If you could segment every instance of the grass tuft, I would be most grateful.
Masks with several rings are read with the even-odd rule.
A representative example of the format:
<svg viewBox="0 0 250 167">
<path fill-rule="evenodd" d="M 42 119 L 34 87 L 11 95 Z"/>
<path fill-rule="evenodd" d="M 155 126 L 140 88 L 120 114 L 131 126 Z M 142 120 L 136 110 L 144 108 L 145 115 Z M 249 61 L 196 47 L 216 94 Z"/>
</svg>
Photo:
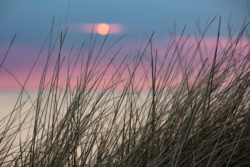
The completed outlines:
<svg viewBox="0 0 250 167">
<path fill-rule="evenodd" d="M 183 166 L 250 166 L 250 96 L 249 92 L 250 80 L 249 62 L 250 58 L 249 42 L 244 48 L 240 44 L 248 25 L 243 26 L 236 39 L 229 38 L 226 46 L 220 46 L 221 19 L 219 19 L 217 41 L 212 52 L 205 52 L 203 43 L 207 31 L 216 18 L 212 18 L 194 44 L 189 36 L 185 37 L 185 26 L 180 37 L 173 35 L 169 41 L 164 55 L 159 55 L 159 51 L 153 45 L 153 33 L 147 42 L 132 54 L 123 55 L 119 49 L 114 52 L 110 52 L 117 44 L 120 39 L 116 41 L 105 51 L 108 34 L 98 48 L 97 36 L 93 34 L 75 51 L 71 51 L 68 57 L 62 57 L 62 51 L 68 30 L 66 26 L 54 40 L 53 25 L 41 51 L 42 53 L 48 44 L 48 55 L 44 65 L 36 98 L 32 100 L 26 90 L 26 84 L 37 63 L 41 53 L 37 57 L 27 78 L 21 89 L 18 99 L 11 113 L 6 117 L 0 120 L 0 166 L 132 166 L 153 166 L 157 167 L 166 166 L 174 167 Z M 0 64 L 0 70 L 9 70 L 3 65 L 8 53 L 15 39 L 14 35 L 8 50 Z M 23 109 L 30 103 L 28 111 Z M 67 69 L 65 74 L 62 69 Z"/>
</svg>

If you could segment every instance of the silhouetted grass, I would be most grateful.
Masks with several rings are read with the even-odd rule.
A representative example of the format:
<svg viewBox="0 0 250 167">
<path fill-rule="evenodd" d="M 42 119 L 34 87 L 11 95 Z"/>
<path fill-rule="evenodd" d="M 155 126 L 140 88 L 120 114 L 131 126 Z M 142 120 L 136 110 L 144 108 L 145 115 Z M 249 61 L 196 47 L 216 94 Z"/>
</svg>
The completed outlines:
<svg viewBox="0 0 250 167">
<path fill-rule="evenodd" d="M 201 44 L 205 37 L 206 32 L 214 20 L 213 18 L 206 26 L 194 45 L 189 46 L 189 37 L 184 37 L 185 27 L 180 37 L 173 34 L 167 46 L 165 55 L 159 55 L 153 44 L 153 34 L 145 44 L 133 54 L 120 55 L 119 49 L 111 54 L 110 49 L 115 47 L 117 41 L 106 51 L 104 46 L 108 37 L 105 38 L 98 49 L 96 44 L 97 38 L 92 34 L 76 51 L 72 51 L 67 59 L 61 56 L 63 46 L 68 29 L 66 27 L 54 41 L 53 36 L 53 26 L 44 45 L 48 44 L 48 56 L 43 68 L 36 100 L 24 95 L 26 84 L 39 59 L 39 55 L 33 65 L 31 71 L 23 85 L 17 101 L 11 113 L 0 121 L 0 166 L 133 166 L 203 166 L 250 166 L 250 124 L 249 120 L 250 112 L 250 96 L 249 92 L 250 78 L 249 64 L 250 60 L 249 43 L 244 48 L 244 52 L 239 52 L 239 45 L 248 24 L 243 27 L 236 38 L 229 40 L 226 46 L 220 47 L 220 21 L 218 26 L 217 42 L 212 53 L 205 54 Z M 33 101 L 28 110 L 22 110 L 28 101 Z M 5 56 L 1 63 L 0 68 L 4 69 Z M 67 69 L 67 73 L 62 73 L 62 68 Z M 52 57 L 52 53 L 57 53 L 56 57 Z M 60 78 L 64 78 L 64 84 Z"/>
</svg>

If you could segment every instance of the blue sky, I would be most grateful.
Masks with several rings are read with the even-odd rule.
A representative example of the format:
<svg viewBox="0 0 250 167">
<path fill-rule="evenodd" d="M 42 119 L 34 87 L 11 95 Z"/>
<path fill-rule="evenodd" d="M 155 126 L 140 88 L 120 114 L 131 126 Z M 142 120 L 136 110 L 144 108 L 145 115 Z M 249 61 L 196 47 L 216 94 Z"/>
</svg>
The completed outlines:
<svg viewBox="0 0 250 167">
<path fill-rule="evenodd" d="M 173 26 L 175 21 L 179 32 L 183 26 L 187 23 L 189 32 L 195 31 L 195 21 L 199 20 L 201 21 L 201 25 L 205 23 L 207 19 L 216 16 L 221 16 L 225 24 L 229 19 L 230 15 L 232 24 L 241 24 L 245 16 L 249 19 L 249 15 L 247 12 L 247 0 L 164 0 L 108 0 L 104 1 L 92 0 L 52 0 L 42 0 L 38 1 L 32 0 L 0 0 L 0 42 L 2 43 L 10 40 L 15 32 L 18 36 L 17 40 L 22 42 L 33 43 L 40 43 L 45 37 L 49 30 L 53 16 L 57 24 L 64 23 L 68 4 L 70 4 L 69 17 L 69 25 L 73 24 L 98 22 L 115 23 L 123 24 L 126 28 L 124 33 L 128 34 L 128 39 L 138 38 L 155 30 L 160 36 L 167 36 L 169 31 Z M 80 34 L 72 32 L 71 36 L 77 38 Z M 213 29 L 210 34 L 214 34 Z"/>
</svg>

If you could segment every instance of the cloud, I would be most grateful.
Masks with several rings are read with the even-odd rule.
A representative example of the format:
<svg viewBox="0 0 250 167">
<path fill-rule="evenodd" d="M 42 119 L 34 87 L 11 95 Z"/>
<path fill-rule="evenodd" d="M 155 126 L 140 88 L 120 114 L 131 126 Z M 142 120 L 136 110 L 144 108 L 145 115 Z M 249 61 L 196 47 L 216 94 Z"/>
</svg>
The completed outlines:
<svg viewBox="0 0 250 167">
<path fill-rule="evenodd" d="M 0 90 L 15 89 L 20 89 L 26 78 L 36 57 L 39 52 L 39 48 L 30 47 L 20 44 L 15 44 L 7 58 L 5 65 L 21 83 L 20 85 L 6 70 L 2 69 L 0 73 Z M 126 81 L 129 77 L 128 71 L 133 70 L 133 62 L 136 56 L 141 55 L 144 52 L 143 61 L 143 66 L 139 64 L 134 82 L 138 84 L 143 81 L 143 75 L 147 74 L 150 78 L 150 68 L 150 57 L 151 51 L 150 47 L 143 51 L 147 43 L 147 41 L 134 43 L 136 42 L 129 40 L 122 43 L 122 49 L 106 73 L 104 79 L 99 86 L 102 87 L 110 80 L 116 69 L 126 55 L 130 55 L 130 60 L 124 63 L 125 72 L 120 74 L 119 75 L 120 79 Z M 190 36 L 185 47 L 181 47 L 187 37 L 181 37 L 177 36 L 172 39 L 164 38 L 166 39 L 153 39 L 153 53 L 155 54 L 157 48 L 158 61 L 158 65 L 164 60 L 167 64 L 170 60 L 172 55 L 179 58 L 182 62 L 182 63 L 189 62 L 191 58 L 195 53 L 195 50 L 199 37 Z M 201 50 L 197 54 L 196 58 L 193 63 L 197 64 L 197 70 L 199 66 L 201 58 L 205 59 L 208 58 L 208 61 L 212 61 L 216 44 L 216 37 L 205 37 L 201 44 Z M 25 88 L 33 89 L 37 89 L 39 85 L 41 75 L 47 55 L 47 51 L 44 51 L 29 80 Z M 60 83 L 62 88 L 65 83 L 68 67 L 68 58 L 72 59 L 70 67 L 69 67 L 72 72 L 74 62 L 77 57 L 77 51 L 73 52 L 70 57 L 70 50 L 66 47 L 61 54 L 65 61 L 60 71 L 62 75 L 60 75 Z M 101 62 L 95 64 L 95 70 L 100 73 L 106 67 L 110 60 L 116 53 L 119 49 L 120 45 L 107 53 L 106 52 L 108 45 L 103 48 L 101 55 L 102 57 L 105 52 L 106 55 Z M 73 86 L 77 85 L 81 68 L 86 66 L 86 59 L 89 53 L 87 50 L 80 55 L 83 57 L 83 61 L 78 60 L 72 77 L 71 84 Z M 235 56 L 245 55 L 249 50 L 249 40 L 243 38 L 238 44 L 238 46 L 235 51 Z M 231 41 L 227 38 L 221 37 L 218 51 L 219 55 L 223 55 L 223 49 L 230 46 L 234 40 Z M 53 53 L 53 60 L 50 64 L 49 71 L 47 77 L 50 78 L 52 77 L 57 52 Z M 175 45 L 180 38 L 181 41 L 177 52 L 174 44 L 171 49 L 168 41 L 175 40 Z M 98 55 L 98 48 L 91 53 L 94 56 L 92 60 Z M 145 83 L 144 87 L 150 87 L 150 79 Z M 119 83 L 120 87 L 122 88 L 126 82 Z M 0 47 L 0 50 L 5 51 L 6 47 Z M 169 53 L 165 61 L 164 58 L 166 53 Z M 176 81 L 181 80 L 181 76 L 177 76 L 180 78 L 175 79 Z M 176 71 L 180 66 L 175 66 Z M 99 78 L 96 72 L 94 79 L 95 77 Z M 89 65 L 92 66 L 93 62 L 91 61 Z M 231 50 L 227 55 L 230 55 Z M 230 50 L 234 49 L 232 46 Z M 164 68 L 168 68 L 166 65 Z"/>
<path fill-rule="evenodd" d="M 109 23 L 83 23 L 79 24 L 73 24 L 73 31 L 83 33 L 91 34 L 92 32 L 96 34 L 98 33 L 98 34 L 102 35 L 106 35 L 106 33 L 102 33 L 100 29 L 105 29 L 104 31 L 106 31 L 106 29 L 110 29 L 109 30 L 109 34 L 120 34 L 124 32 L 125 30 L 125 26 L 121 24 L 115 23 L 107 24 Z"/>
</svg>

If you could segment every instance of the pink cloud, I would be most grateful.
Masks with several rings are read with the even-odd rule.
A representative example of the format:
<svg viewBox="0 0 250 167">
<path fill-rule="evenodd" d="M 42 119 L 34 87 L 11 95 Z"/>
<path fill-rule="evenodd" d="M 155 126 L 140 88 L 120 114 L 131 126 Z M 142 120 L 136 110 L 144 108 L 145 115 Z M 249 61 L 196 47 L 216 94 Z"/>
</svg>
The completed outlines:
<svg viewBox="0 0 250 167">
<path fill-rule="evenodd" d="M 7 70 L 1 69 L 0 73 L 0 90 L 13 89 L 19 90 L 24 82 L 39 51 L 39 48 L 25 46 L 20 44 L 15 44 L 6 60 L 5 67 L 17 78 L 15 79 Z M 129 77 L 129 71 L 131 72 L 133 68 L 133 61 L 136 55 L 142 54 L 147 42 L 146 40 L 142 46 L 140 43 L 135 44 L 132 42 L 123 43 L 122 50 L 117 58 L 105 74 L 105 76 L 98 87 L 105 87 L 113 75 L 114 75 L 124 81 L 118 84 L 117 89 L 122 89 L 128 81 Z M 168 58 L 164 60 L 165 52 L 166 54 L 169 40 L 153 40 L 153 54 L 157 49 L 158 53 L 158 66 L 164 61 L 162 60 L 166 61 L 162 69 L 158 68 L 157 71 L 163 71 L 167 69 L 167 65 L 172 55 L 177 54 L 181 55 L 180 61 L 184 63 L 190 61 L 191 55 L 193 55 L 195 51 L 195 46 L 197 46 L 197 38 L 193 37 L 189 37 L 188 42 L 182 50 L 177 52 L 175 51 L 175 47 L 170 48 Z M 150 55 L 151 49 L 147 47 L 143 60 L 143 64 L 139 65 L 133 81 L 133 85 L 138 85 L 142 86 L 146 89 L 151 87 Z M 39 85 L 42 72 L 47 54 L 46 48 L 36 66 L 26 86 L 27 89 L 37 89 Z M 201 44 L 201 53 L 196 53 L 199 54 L 203 54 L 204 59 L 208 57 L 211 62 L 213 55 L 216 44 L 216 38 L 212 37 L 205 37 Z M 66 84 L 67 72 L 68 69 L 67 64 L 67 59 L 69 54 L 69 50 L 65 49 L 62 52 L 62 57 L 65 57 L 65 62 L 61 69 L 60 74 L 59 87 L 63 88 Z M 89 86 L 95 82 L 93 81 L 100 78 L 101 72 L 107 65 L 108 61 L 117 50 L 115 49 L 109 52 L 108 56 L 95 67 L 96 71 L 100 70 L 93 78 L 93 80 L 89 82 Z M 236 56 L 249 52 L 249 39 L 242 39 L 239 43 L 236 49 Z M 81 72 L 81 61 L 78 61 L 70 83 L 72 87 L 76 86 Z M 169 86 L 173 86 L 177 84 L 181 81 L 181 69 L 178 63 L 173 68 L 174 72 L 179 70 L 179 74 L 175 76 L 173 73 L 172 77 L 175 77 L 175 81 Z M 130 59 L 123 64 L 124 72 L 119 74 L 115 72 L 121 61 L 127 54 L 130 54 Z M 226 38 L 220 38 L 219 51 L 218 53 L 222 53 L 224 48 L 230 46 L 230 41 Z M 52 77 L 55 60 L 52 60 L 47 77 L 46 83 L 48 83 L 50 78 Z M 194 61 L 197 65 L 197 69 L 199 69 L 201 65 L 199 55 L 198 55 Z M 145 75 L 148 75 L 144 85 L 141 85 Z M 182 37 L 181 42 L 184 44 L 185 37 Z M 0 47 L 1 51 L 5 50 L 4 47 Z M 55 58 L 57 53 L 55 50 L 54 56 Z M 92 54 L 97 55 L 97 51 Z M 181 37 L 177 37 L 174 39 L 178 39 Z M 72 65 L 69 70 L 72 70 Z M 93 62 L 89 65 L 92 66 Z M 163 73 L 159 75 L 165 75 Z"/>
<path fill-rule="evenodd" d="M 176 46 L 178 41 L 180 41 L 179 48 L 179 52 L 181 47 L 183 47 L 182 54 L 187 54 L 187 50 L 189 50 L 189 54 L 195 53 L 194 52 L 196 48 L 197 50 L 198 42 L 200 42 L 200 49 L 204 55 L 210 56 L 214 53 L 216 45 L 217 39 L 216 37 L 206 36 L 200 41 L 201 37 L 196 37 L 192 36 L 188 37 L 187 36 L 179 37 L 181 36 L 177 36 L 172 38 L 172 40 L 166 39 L 164 39 L 153 41 L 155 47 L 162 56 L 168 51 L 167 46 L 168 43 L 172 43 L 174 39 L 175 41 L 173 46 L 170 50 L 170 53 L 175 50 L 175 46 Z M 245 38 L 240 39 L 237 45 L 237 47 L 235 47 L 236 39 L 233 39 L 229 40 L 228 38 L 224 37 L 219 37 L 218 53 L 225 51 L 225 48 L 230 49 L 234 49 L 238 52 L 242 52 L 246 54 L 249 50 L 250 44 L 250 40 Z M 186 38 L 188 40 L 185 42 Z"/>
</svg>

